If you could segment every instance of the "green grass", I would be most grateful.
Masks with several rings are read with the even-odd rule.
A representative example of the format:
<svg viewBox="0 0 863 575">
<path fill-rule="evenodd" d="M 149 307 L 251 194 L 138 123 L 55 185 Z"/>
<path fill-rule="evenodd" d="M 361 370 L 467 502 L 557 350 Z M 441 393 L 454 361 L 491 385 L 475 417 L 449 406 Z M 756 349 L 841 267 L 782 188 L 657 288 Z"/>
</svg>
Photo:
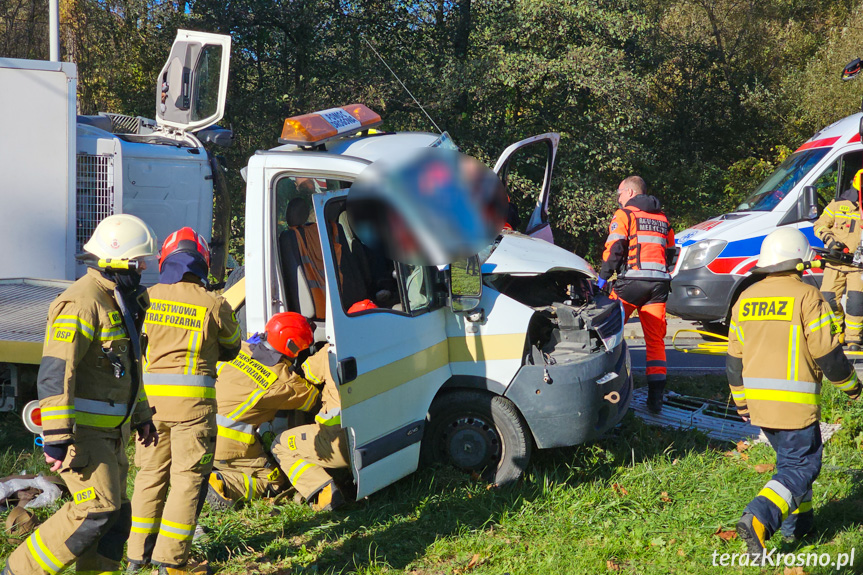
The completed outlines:
<svg viewBox="0 0 863 575">
<path fill-rule="evenodd" d="M 566 573 L 698 574 L 703 573 L 784 573 L 784 567 L 768 568 L 712 567 L 711 553 L 742 552 L 743 544 L 736 540 L 727 542 L 714 535 L 718 528 L 732 529 L 744 507 L 771 475 L 754 471 L 755 464 L 776 462 L 772 448 L 760 444 L 740 454 L 729 443 L 711 441 L 698 432 L 679 432 L 648 427 L 630 414 L 614 433 L 597 444 L 537 452 L 523 482 L 511 489 L 493 489 L 458 472 L 442 467 L 422 470 L 386 489 L 334 513 L 317 513 L 291 502 L 276 507 L 261 501 L 239 511 L 212 515 L 206 506 L 201 522 L 210 532 L 196 543 L 195 554 L 226 573 L 298 574 L 303 573 L 523 574 Z M 843 429 L 825 446 L 824 469 L 815 487 L 817 536 L 803 543 L 789 546 L 776 538 L 770 543 L 783 551 L 847 552 L 856 547 L 856 563 L 863 566 L 863 404 L 849 404 L 840 393 L 828 387 L 823 395 L 825 419 L 843 422 Z M 727 398 L 723 377 L 672 377 L 669 387 L 684 393 Z M 42 467 L 22 442 L 0 455 L 0 473 Z M 832 568 L 806 567 L 805 574 L 836 573 Z M 0 557 L 8 554 L 12 547 L 0 542 Z M 0 428 L 8 438 L 9 424 L 0 420 Z"/>
</svg>

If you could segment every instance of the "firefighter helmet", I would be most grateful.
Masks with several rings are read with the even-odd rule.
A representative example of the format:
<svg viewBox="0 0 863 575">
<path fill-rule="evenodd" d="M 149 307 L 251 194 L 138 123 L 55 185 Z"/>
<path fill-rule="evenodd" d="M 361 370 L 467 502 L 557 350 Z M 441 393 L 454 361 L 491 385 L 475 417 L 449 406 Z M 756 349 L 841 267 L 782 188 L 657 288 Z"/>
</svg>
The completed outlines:
<svg viewBox="0 0 863 575">
<path fill-rule="evenodd" d="M 156 235 L 150 226 L 138 217 L 127 214 L 116 214 L 104 218 L 96 227 L 91 237 L 83 246 L 83 250 L 103 260 L 129 260 L 154 256 L 157 252 L 157 240 Z"/>
<path fill-rule="evenodd" d="M 165 259 L 169 256 L 178 253 L 186 253 L 199 254 L 204 260 L 209 268 L 210 262 L 210 252 L 209 247 L 205 239 L 199 234 L 189 227 L 184 227 L 168 236 L 163 244 L 160 254 L 159 267 L 161 272 Z"/>
<path fill-rule="evenodd" d="M 814 255 L 807 238 L 802 232 L 795 228 L 787 227 L 782 227 L 770 233 L 763 241 L 757 265 L 758 269 L 787 262 L 810 261 Z"/>
<path fill-rule="evenodd" d="M 378 306 L 368 299 L 363 300 L 359 301 L 350 306 L 347 313 L 352 314 L 371 309 L 376 309 Z"/>
<path fill-rule="evenodd" d="M 857 172 L 852 180 L 852 187 L 858 191 L 861 191 L 861 186 L 863 186 L 863 183 L 861 183 L 861 179 L 863 179 L 863 168 Z"/>
<path fill-rule="evenodd" d="M 313 331 L 307 319 L 303 316 L 294 312 L 283 312 L 274 315 L 266 324 L 267 343 L 277 351 L 290 358 L 294 358 L 302 351 L 308 348 L 314 341 Z"/>
</svg>

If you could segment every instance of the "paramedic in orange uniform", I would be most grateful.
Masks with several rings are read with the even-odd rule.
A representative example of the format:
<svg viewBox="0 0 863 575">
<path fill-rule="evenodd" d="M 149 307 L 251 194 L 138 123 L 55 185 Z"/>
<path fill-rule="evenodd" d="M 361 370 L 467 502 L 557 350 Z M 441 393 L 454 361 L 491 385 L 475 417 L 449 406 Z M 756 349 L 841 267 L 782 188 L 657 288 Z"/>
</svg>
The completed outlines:
<svg viewBox="0 0 863 575">
<path fill-rule="evenodd" d="M 608 282 L 616 272 L 617 277 L 611 297 L 620 299 L 624 306 L 627 320 L 634 310 L 638 310 L 646 343 L 648 394 L 647 407 L 654 413 L 660 413 L 667 372 L 664 338 L 666 334 L 666 303 L 670 289 L 671 277 L 669 271 L 675 236 L 657 198 L 646 194 L 646 184 L 640 176 L 630 176 L 622 181 L 617 190 L 619 208 L 614 213 L 604 251 L 598 286 L 602 289 L 610 290 Z"/>
</svg>

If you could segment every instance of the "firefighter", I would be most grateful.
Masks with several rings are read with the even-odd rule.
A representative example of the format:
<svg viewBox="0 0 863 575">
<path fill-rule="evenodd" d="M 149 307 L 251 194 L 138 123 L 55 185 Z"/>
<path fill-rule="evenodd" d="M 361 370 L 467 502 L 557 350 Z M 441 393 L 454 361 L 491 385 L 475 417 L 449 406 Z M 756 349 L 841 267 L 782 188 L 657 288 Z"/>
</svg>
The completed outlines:
<svg viewBox="0 0 863 575">
<path fill-rule="evenodd" d="M 147 267 L 144 258 L 156 255 L 156 236 L 146 223 L 131 215 L 111 215 L 100 222 L 83 248 L 88 255 L 88 272 L 54 300 L 49 310 L 44 350 L 36 384 L 41 407 L 45 459 L 52 471 L 58 471 L 73 497 L 8 557 L 3 575 L 55 574 L 74 561 L 78 573 L 118 572 L 129 533 L 131 514 L 126 494 L 128 463 L 125 451 L 132 428 L 136 429 L 142 446 L 155 446 L 158 440 L 152 420 L 152 413 L 141 385 L 139 331 L 147 305 L 147 291 L 139 285 L 141 271 Z"/>
<path fill-rule="evenodd" d="M 648 392 L 647 407 L 656 414 L 661 411 L 667 370 L 664 338 L 666 334 L 666 303 L 670 289 L 671 277 L 668 270 L 674 245 L 674 233 L 658 199 L 646 193 L 646 184 L 640 176 L 630 176 L 622 181 L 617 190 L 619 207 L 615 212 L 610 225 L 597 285 L 604 290 L 610 290 L 609 281 L 616 272 L 617 277 L 611 297 L 621 299 L 627 319 L 637 308 L 646 343 Z"/>
<path fill-rule="evenodd" d="M 315 423 L 292 428 L 278 435 L 272 444 L 272 453 L 292 485 L 312 508 L 319 511 L 336 509 L 345 503 L 344 496 L 327 470 L 346 469 L 349 465 L 349 457 L 346 431 L 341 427 L 341 405 L 337 387 L 329 370 L 328 344 L 301 364 L 304 378 L 322 388 L 321 408 L 315 417 Z M 353 304 L 348 311 L 348 316 L 378 307 L 371 301 L 366 299 Z"/>
<path fill-rule="evenodd" d="M 844 355 L 838 339 L 838 327 L 830 307 L 816 288 L 804 282 L 796 266 L 813 255 L 805 235 L 795 228 L 783 227 L 767 235 L 752 275 L 763 277 L 744 291 L 732 309 L 726 370 L 733 398 L 743 419 L 761 427 L 777 454 L 777 472 L 746 507 L 737 526 L 737 532 L 747 546 L 751 561 L 763 552 L 766 541 L 780 528 L 786 537 L 798 539 L 813 527 L 812 484 L 820 473 L 822 454 L 819 397 L 822 379 L 826 379 L 854 399 L 859 397 L 861 389 L 856 373 Z"/>
<path fill-rule="evenodd" d="M 207 476 L 211 470 L 216 436 L 215 378 L 217 361 L 230 361 L 238 354 L 241 342 L 238 324 L 229 305 L 222 297 L 207 291 L 205 284 L 208 274 L 210 254 L 206 241 L 191 228 L 185 227 L 170 235 L 163 244 L 159 262 L 160 282 L 149 290 L 151 305 L 146 316 L 144 328 L 149 344 L 144 359 L 144 386 L 155 412 L 154 421 L 159 437 L 159 445 L 136 451 L 136 464 L 140 469 L 136 477 L 132 503 L 132 530 L 128 546 L 129 571 L 135 572 L 148 563 L 158 564 L 160 574 L 186 573 L 189 553 L 198 515 L 204 500 Z"/>
<path fill-rule="evenodd" d="M 240 353 L 232 362 L 219 363 L 217 369 L 218 378 L 216 387 L 218 433 L 215 454 L 214 471 L 210 474 L 207 500 L 213 508 L 228 508 L 240 501 L 249 502 L 253 499 L 277 493 L 283 489 L 287 483 L 279 467 L 273 463 L 256 431 L 258 425 L 273 420 L 280 410 L 297 410 L 307 412 L 316 406 L 320 391 L 298 374 L 297 356 L 314 342 L 313 330 L 306 318 L 297 313 L 286 312 L 274 315 L 267 324 L 265 334 L 255 336 L 243 344 Z"/>
<path fill-rule="evenodd" d="M 861 350 L 861 331 L 863 331 L 863 279 L 859 269 L 844 265 L 831 265 L 825 269 L 822 280 L 822 294 L 832 309 L 840 326 L 844 325 L 844 341 L 853 351 Z M 814 232 L 828 250 L 854 253 L 861 241 L 859 196 L 863 174 L 862 169 L 854 177 L 851 188 L 844 191 L 837 199 L 830 202 L 814 225 Z M 843 310 L 841 299 L 847 288 L 847 309 Z"/>
</svg>

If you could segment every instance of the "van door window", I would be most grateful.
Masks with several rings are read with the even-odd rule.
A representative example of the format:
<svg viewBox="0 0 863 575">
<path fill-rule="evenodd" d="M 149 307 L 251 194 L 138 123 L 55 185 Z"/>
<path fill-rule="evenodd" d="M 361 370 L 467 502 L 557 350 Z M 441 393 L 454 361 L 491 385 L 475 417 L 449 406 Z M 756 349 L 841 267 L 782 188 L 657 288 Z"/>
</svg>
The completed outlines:
<svg viewBox="0 0 863 575">
<path fill-rule="evenodd" d="M 312 194 L 333 190 L 347 189 L 351 182 L 309 176 L 285 175 L 275 180 L 274 186 L 275 206 L 274 214 L 276 235 L 274 239 L 281 272 L 280 276 L 286 308 L 312 319 L 326 320 L 326 286 L 323 259 L 318 228 L 311 202 Z"/>
<path fill-rule="evenodd" d="M 551 149 L 547 143 L 541 141 L 518 150 L 506 164 L 499 175 L 506 188 L 507 193 L 510 200 L 510 213 L 507 217 L 507 222 L 516 230 L 523 233 L 529 232 L 529 228 L 538 226 L 547 221 L 547 213 L 542 212 L 535 214 L 537 205 L 541 202 L 545 179 L 549 168 Z"/>
<path fill-rule="evenodd" d="M 325 215 L 339 283 L 339 293 L 343 309 L 347 312 L 356 302 L 369 299 L 380 309 L 404 314 L 417 315 L 431 309 L 434 301 L 432 268 L 397 263 L 386 257 L 383 244 L 377 241 L 372 229 L 354 230 L 345 210 L 346 202 L 342 199 L 330 201 L 326 206 Z"/>
</svg>

